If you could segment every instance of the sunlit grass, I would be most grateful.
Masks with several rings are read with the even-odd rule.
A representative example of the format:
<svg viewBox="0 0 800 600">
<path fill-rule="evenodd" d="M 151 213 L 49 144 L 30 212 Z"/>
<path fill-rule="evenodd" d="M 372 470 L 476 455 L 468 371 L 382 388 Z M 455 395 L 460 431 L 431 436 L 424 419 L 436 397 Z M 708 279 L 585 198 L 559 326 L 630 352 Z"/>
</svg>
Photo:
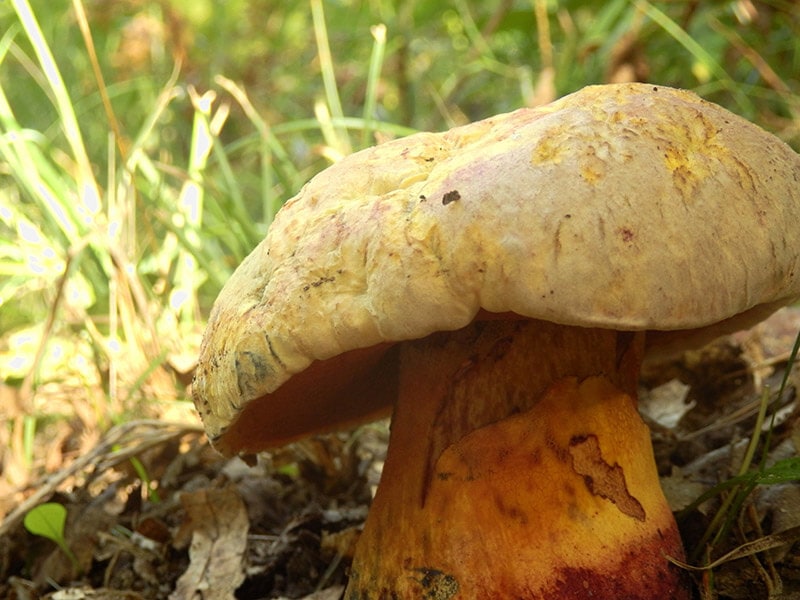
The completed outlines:
<svg viewBox="0 0 800 600">
<path fill-rule="evenodd" d="M 0 190 L 0 218 L 5 235 L 0 242 L 3 342 L 0 371 L 16 400 L 5 416 L 9 453 L 15 483 L 23 483 L 42 458 L 34 449 L 34 441 L 50 405 L 53 386 L 71 389 L 71 407 L 59 404 L 66 419 L 76 413 L 90 434 L 83 437 L 89 443 L 99 431 L 131 415 L 164 414 L 170 401 L 183 399 L 209 302 L 236 266 L 263 235 L 274 214 L 290 192 L 298 190 L 311 173 L 296 166 L 296 157 L 280 138 L 316 131 L 319 137 L 313 154 L 335 159 L 360 145 L 349 138 L 356 131 L 362 146 L 372 142 L 373 132 L 408 133 L 410 128 L 385 127 L 366 112 L 360 117 L 345 118 L 339 105 L 331 118 L 288 121 L 276 132 L 253 105 L 244 87 L 220 75 L 203 91 L 180 81 L 180 64 L 163 84 L 151 83 L 150 105 L 139 107 L 139 128 L 116 111 L 90 38 L 72 52 L 89 52 L 90 78 L 102 110 L 92 115 L 79 112 L 29 1 L 14 0 L 17 21 L 0 41 L 0 57 L 14 56 L 43 91 L 58 130 L 37 130 L 21 123 L 5 92 L 9 79 L 0 86 L 0 155 L 3 178 Z M 373 38 L 375 48 L 367 77 L 366 110 L 375 111 L 385 39 L 379 26 Z M 167 155 L 162 146 L 178 114 L 189 114 L 185 153 L 180 155 L 180 143 Z M 236 140 L 222 140 L 232 109 L 244 116 L 237 127 L 251 129 Z M 107 147 L 90 155 L 84 134 L 105 129 Z M 92 33 L 81 4 L 76 0 L 76 17 L 87 37 Z M 259 165 L 244 186 L 241 167 L 255 159 Z M 322 5 L 318 5 L 320 42 L 326 38 Z M 333 63 L 325 63 L 328 80 L 333 81 Z M 317 102 L 320 112 L 330 112 L 324 101 Z"/>
</svg>

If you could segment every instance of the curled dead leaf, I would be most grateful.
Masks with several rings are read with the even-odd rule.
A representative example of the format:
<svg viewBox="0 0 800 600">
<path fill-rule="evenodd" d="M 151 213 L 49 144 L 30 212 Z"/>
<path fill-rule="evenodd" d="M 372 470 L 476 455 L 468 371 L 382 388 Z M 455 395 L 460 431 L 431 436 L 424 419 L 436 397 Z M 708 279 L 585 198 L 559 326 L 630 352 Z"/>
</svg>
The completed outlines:
<svg viewBox="0 0 800 600">
<path fill-rule="evenodd" d="M 245 577 L 243 564 L 246 549 L 249 521 L 245 505 L 236 489 L 231 486 L 221 489 L 205 489 L 183 494 L 180 500 L 187 514 L 187 527 L 191 529 L 190 564 L 178 581 L 175 590 L 170 596 L 170 600 L 191 600 L 197 598 L 208 600 L 232 600 L 236 589 L 241 585 Z"/>
</svg>

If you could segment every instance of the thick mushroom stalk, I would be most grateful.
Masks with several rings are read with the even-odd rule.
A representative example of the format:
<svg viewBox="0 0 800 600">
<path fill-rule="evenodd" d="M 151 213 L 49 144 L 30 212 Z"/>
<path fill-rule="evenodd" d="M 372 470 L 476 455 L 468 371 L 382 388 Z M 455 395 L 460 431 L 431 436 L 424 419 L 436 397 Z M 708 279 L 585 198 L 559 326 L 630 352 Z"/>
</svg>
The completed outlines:
<svg viewBox="0 0 800 600">
<path fill-rule="evenodd" d="M 643 347 L 643 334 L 560 326 L 536 320 L 480 321 L 455 333 L 441 333 L 405 345 L 401 352 L 400 386 L 384 473 L 356 553 L 346 598 L 432 598 L 619 599 L 688 598 L 683 574 L 666 559 L 684 555 L 676 525 L 659 485 L 648 429 L 636 411 L 636 384 Z"/>
</svg>

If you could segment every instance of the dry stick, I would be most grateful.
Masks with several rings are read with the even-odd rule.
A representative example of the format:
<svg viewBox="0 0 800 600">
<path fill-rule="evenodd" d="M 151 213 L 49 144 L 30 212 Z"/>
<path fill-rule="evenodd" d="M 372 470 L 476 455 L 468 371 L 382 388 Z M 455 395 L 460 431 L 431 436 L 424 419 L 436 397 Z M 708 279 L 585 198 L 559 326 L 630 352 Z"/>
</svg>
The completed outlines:
<svg viewBox="0 0 800 600">
<path fill-rule="evenodd" d="M 748 402 L 736 410 L 712 423 L 701 428 L 678 436 L 679 441 L 687 441 L 701 436 L 709 432 L 733 425 L 758 414 L 762 403 L 762 399 L 758 398 Z M 775 397 L 769 401 L 768 408 L 773 409 L 777 408 L 782 397 L 776 394 Z"/>
<path fill-rule="evenodd" d="M 58 280 L 56 291 L 56 295 L 48 312 L 42 333 L 41 339 L 36 351 L 30 371 L 26 374 L 20 389 L 20 395 L 23 408 L 27 411 L 27 407 L 33 393 L 34 381 L 45 352 L 47 344 L 52 333 L 57 313 L 63 299 L 65 287 L 69 277 L 71 266 L 75 258 L 89 242 L 84 238 L 77 246 L 73 246 L 68 249 L 63 271 Z"/>
<path fill-rule="evenodd" d="M 77 246 L 73 246 L 68 249 L 63 271 L 58 280 L 56 288 L 56 295 L 49 309 L 40 340 L 30 369 L 24 378 L 18 394 L 17 413 L 14 419 L 11 442 L 13 454 L 19 454 L 24 443 L 22 437 L 24 417 L 32 411 L 31 406 L 35 385 L 34 381 L 36 377 L 53 330 L 58 311 L 64 296 L 64 292 L 74 258 L 87 246 L 88 240 L 84 239 Z"/>
<path fill-rule="evenodd" d="M 104 439 L 90 452 L 81 456 L 68 466 L 45 477 L 43 481 L 34 485 L 35 491 L 9 513 L 0 525 L 0 537 L 9 532 L 26 513 L 54 492 L 63 482 L 77 473 L 94 465 L 96 472 L 101 472 L 137 454 L 154 446 L 187 433 L 202 433 L 202 429 L 198 426 L 180 423 L 167 423 L 155 420 L 139 420 L 117 426 L 108 431 Z M 171 431 L 152 436 L 136 446 L 112 452 L 113 447 L 124 441 L 126 436 L 143 425 L 153 428 L 172 428 Z M 101 462 L 100 460 L 104 455 L 109 455 Z"/>
<path fill-rule="evenodd" d="M 156 420 L 139 420 L 131 424 L 135 426 L 145 425 L 157 429 L 178 428 L 174 430 L 152 433 L 149 437 L 136 445 L 118 449 L 106 455 L 102 462 L 98 462 L 94 471 L 99 474 L 154 447 L 180 436 L 190 433 L 203 434 L 204 430 L 202 426 L 182 423 L 166 423 Z"/>
<path fill-rule="evenodd" d="M 714 430 L 737 423 L 758 413 L 761 400 L 757 399 L 749 402 L 737 410 L 715 422 L 702 428 L 680 436 L 680 440 L 684 441 L 689 440 Z M 791 370 L 796 362 L 796 350 L 783 353 L 742 369 L 723 375 L 723 380 L 751 373 L 763 367 L 775 365 L 781 363 L 786 363 L 787 372 Z M 775 394 L 775 398 L 770 401 L 770 408 L 776 411 L 783 397 L 781 392 L 786 384 L 782 384 L 781 389 Z M 800 339 L 800 332 L 797 337 Z"/>
<path fill-rule="evenodd" d="M 710 21 L 711 28 L 723 35 L 732 46 L 741 53 L 744 58 L 757 70 L 762 79 L 766 82 L 768 86 L 788 99 L 792 93 L 791 89 L 772 68 L 762 55 L 758 52 L 749 44 L 734 30 L 724 26 L 717 18 Z M 787 103 L 788 108 L 795 114 L 796 113 L 791 104 Z"/>
</svg>

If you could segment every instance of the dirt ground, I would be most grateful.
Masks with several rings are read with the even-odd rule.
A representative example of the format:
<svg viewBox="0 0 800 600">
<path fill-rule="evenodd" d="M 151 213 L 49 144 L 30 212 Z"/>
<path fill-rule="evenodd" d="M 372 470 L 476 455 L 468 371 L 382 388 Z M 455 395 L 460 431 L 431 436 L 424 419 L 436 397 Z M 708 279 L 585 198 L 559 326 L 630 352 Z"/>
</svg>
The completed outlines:
<svg viewBox="0 0 800 600">
<path fill-rule="evenodd" d="M 352 432 L 320 437 L 262 456 L 254 466 L 218 455 L 208 444 L 196 422 L 132 421 L 109 429 L 88 452 L 76 455 L 30 486 L 0 495 L 0 598 L 17 600 L 101 598 L 136 599 L 308 598 L 334 600 L 342 596 L 354 545 L 379 479 L 388 436 L 388 422 L 379 422 Z M 733 513 L 727 534 L 709 545 L 694 564 L 713 563 L 714 569 L 693 571 L 697 598 L 742 599 L 800 599 L 800 482 L 784 473 L 796 473 L 800 442 L 800 408 L 795 394 L 800 377 L 794 368 L 782 394 L 778 394 L 800 323 L 800 308 L 785 309 L 755 329 L 722 340 L 673 361 L 650 366 L 642 376 L 641 412 L 651 427 L 662 484 L 679 521 L 687 549 L 695 548 L 727 497 L 736 499 L 733 488 L 692 509 L 690 503 L 717 483 L 736 475 L 754 430 L 761 399 L 768 399 L 767 425 L 774 412 L 775 424 L 761 433 L 754 463 L 766 454 L 766 469 L 777 463 L 788 467 L 760 480 Z M 72 557 L 52 541 L 29 533 L 22 521 L 26 513 L 44 502 L 57 503 L 68 509 L 64 541 Z M 58 443 L 70 445 L 69 434 Z"/>
</svg>

